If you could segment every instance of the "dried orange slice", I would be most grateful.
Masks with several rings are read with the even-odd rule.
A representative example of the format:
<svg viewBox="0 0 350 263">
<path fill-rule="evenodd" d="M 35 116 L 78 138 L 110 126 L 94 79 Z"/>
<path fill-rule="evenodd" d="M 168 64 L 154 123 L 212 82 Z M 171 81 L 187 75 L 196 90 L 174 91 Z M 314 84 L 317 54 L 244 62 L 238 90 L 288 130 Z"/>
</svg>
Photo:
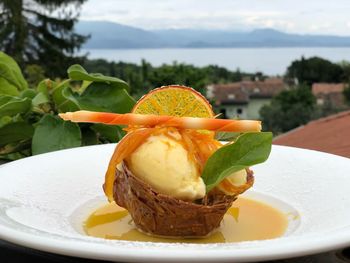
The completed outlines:
<svg viewBox="0 0 350 263">
<path fill-rule="evenodd" d="M 148 114 L 163 115 L 183 117 L 214 118 L 214 113 L 210 104 L 205 97 L 198 92 L 191 88 L 185 86 L 175 85 L 171 85 L 169 86 L 164 86 L 153 90 L 147 94 L 142 97 L 136 104 L 132 110 L 132 113 L 143 114 Z"/>
</svg>

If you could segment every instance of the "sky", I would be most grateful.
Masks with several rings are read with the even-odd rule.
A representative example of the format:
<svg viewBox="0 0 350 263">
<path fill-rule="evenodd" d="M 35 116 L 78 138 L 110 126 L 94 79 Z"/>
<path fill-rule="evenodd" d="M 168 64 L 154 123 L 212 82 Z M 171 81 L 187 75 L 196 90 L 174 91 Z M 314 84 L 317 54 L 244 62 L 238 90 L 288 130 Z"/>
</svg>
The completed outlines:
<svg viewBox="0 0 350 263">
<path fill-rule="evenodd" d="M 312 34 L 350 35 L 350 0 L 88 0 L 82 7 L 80 20 L 87 20 L 110 21 L 145 29 L 218 29 L 223 30 L 246 31 L 258 28 L 271 28 L 291 33 Z"/>
</svg>

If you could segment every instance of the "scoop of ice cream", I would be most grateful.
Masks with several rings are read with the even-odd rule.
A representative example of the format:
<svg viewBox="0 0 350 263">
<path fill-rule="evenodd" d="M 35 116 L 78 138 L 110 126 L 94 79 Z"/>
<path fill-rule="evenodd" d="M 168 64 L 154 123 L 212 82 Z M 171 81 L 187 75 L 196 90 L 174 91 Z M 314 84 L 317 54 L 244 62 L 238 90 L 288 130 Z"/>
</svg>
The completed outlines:
<svg viewBox="0 0 350 263">
<path fill-rule="evenodd" d="M 133 174 L 147 183 L 156 191 L 182 200 L 186 200 L 190 201 L 204 197 L 206 190 L 205 184 L 199 174 L 195 163 L 189 158 L 187 150 L 176 140 L 164 135 L 155 135 L 148 138 L 134 153 L 130 155 L 127 161 L 129 169 L 133 172 Z"/>
</svg>

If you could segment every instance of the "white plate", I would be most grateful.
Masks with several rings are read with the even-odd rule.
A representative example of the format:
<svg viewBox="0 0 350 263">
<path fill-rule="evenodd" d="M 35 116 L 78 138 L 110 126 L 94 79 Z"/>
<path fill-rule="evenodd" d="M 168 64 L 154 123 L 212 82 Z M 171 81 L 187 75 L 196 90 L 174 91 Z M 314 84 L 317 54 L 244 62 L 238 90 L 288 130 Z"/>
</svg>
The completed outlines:
<svg viewBox="0 0 350 263">
<path fill-rule="evenodd" d="M 86 215 L 100 204 L 104 199 L 101 186 L 103 182 L 106 167 L 115 145 L 101 145 L 60 151 L 28 158 L 0 166 L 0 238 L 21 245 L 49 252 L 80 257 L 106 260 L 156 262 L 173 261 L 217 261 L 242 262 L 292 257 L 332 250 L 350 245 L 350 159 L 318 152 L 287 147 L 274 146 L 270 158 L 266 163 L 254 167 L 256 182 L 252 190 L 248 191 L 248 195 L 266 202 L 292 215 L 299 214 L 301 220 L 290 220 L 290 226 L 285 236 L 270 240 L 220 244 L 182 244 L 118 241 L 107 240 L 85 236 L 78 227 Z"/>
</svg>

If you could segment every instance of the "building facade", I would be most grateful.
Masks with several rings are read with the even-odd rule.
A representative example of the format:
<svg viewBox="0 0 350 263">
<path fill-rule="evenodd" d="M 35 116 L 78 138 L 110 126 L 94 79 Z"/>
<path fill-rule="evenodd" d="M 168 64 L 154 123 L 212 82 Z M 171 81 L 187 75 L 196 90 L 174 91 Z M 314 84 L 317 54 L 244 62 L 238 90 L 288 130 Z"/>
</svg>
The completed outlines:
<svg viewBox="0 0 350 263">
<path fill-rule="evenodd" d="M 326 106 L 339 109 L 344 109 L 347 107 L 344 95 L 343 94 L 344 89 L 346 88 L 346 84 L 342 83 L 314 83 L 312 86 L 312 92 L 313 94 L 316 98 L 317 104 L 321 106 Z"/>
<path fill-rule="evenodd" d="M 224 118 L 236 119 L 234 118 L 243 119 L 260 119 L 260 110 L 264 105 L 269 104 L 273 96 L 277 95 L 280 92 L 288 88 L 281 78 L 269 78 L 263 81 L 244 81 L 227 84 L 215 84 L 207 86 L 207 97 L 215 102 L 215 106 Z"/>
</svg>

